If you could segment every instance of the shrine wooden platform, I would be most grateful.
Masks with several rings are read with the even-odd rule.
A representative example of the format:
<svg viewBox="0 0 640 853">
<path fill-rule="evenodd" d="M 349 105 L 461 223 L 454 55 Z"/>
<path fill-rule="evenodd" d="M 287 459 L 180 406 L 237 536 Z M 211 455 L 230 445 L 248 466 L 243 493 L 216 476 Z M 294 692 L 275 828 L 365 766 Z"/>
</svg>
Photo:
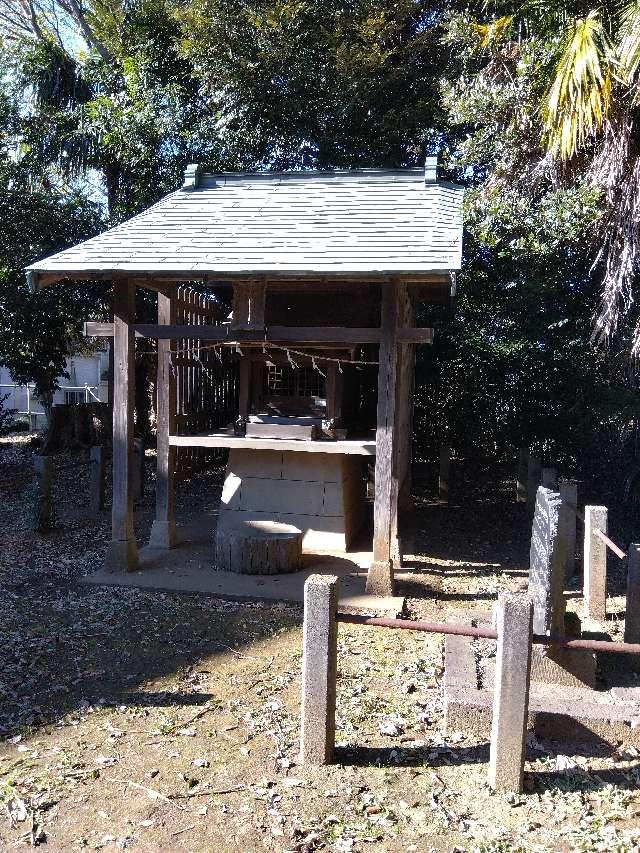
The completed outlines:
<svg viewBox="0 0 640 853">
<path fill-rule="evenodd" d="M 197 447 L 264 450 L 289 451 L 312 453 L 322 453 L 352 455 L 375 456 L 376 450 L 375 434 L 369 439 L 321 440 L 305 440 L 236 436 L 230 429 L 187 436 L 179 435 L 170 435 L 169 444 L 176 447 Z"/>
</svg>

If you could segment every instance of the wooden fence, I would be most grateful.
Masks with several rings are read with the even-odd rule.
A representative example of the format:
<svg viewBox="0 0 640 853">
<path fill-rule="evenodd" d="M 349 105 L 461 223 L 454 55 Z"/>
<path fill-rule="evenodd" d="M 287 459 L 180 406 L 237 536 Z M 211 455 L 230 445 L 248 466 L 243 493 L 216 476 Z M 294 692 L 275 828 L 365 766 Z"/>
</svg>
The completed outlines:
<svg viewBox="0 0 640 853">
<path fill-rule="evenodd" d="M 239 382 L 238 359 L 225 347 L 213 347 L 211 343 L 189 338 L 177 340 L 171 362 L 176 384 L 176 396 L 175 428 L 178 435 L 194 435 L 199 433 L 215 431 L 236 418 L 238 410 L 238 396 Z M 178 287 L 175 298 L 175 323 L 187 325 L 219 325 L 226 319 L 224 310 L 214 299 L 189 287 Z M 176 454 L 175 479 L 183 479 L 201 471 L 220 465 L 224 457 L 224 450 L 195 447 L 178 447 Z"/>
</svg>

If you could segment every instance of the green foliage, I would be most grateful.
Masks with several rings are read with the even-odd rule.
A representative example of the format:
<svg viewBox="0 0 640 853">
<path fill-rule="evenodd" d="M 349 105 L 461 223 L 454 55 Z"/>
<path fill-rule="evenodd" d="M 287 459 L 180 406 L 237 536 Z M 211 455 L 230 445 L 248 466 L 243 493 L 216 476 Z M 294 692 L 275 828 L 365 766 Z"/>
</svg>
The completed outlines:
<svg viewBox="0 0 640 853">
<path fill-rule="evenodd" d="M 442 3 L 427 3 L 404 0 L 391 4 L 370 0 L 354 3 L 283 0 L 274 3 L 263 0 L 193 0 L 175 11 L 183 29 L 182 54 L 192 61 L 211 109 L 218 113 L 228 161 L 233 167 L 394 167 L 415 165 L 422 157 L 425 144 L 432 147 L 444 122 L 438 95 L 439 80 L 447 61 L 447 51 L 441 40 Z"/>
<path fill-rule="evenodd" d="M 589 158 L 600 118 L 583 119 L 579 159 L 569 165 L 548 156 L 544 126 L 553 118 L 547 104 L 562 56 L 566 73 L 556 93 L 558 113 L 573 122 L 567 92 L 585 82 L 571 65 L 562 35 L 591 12 L 590 3 L 444 2 L 356 0 L 347 4 L 314 0 L 185 0 L 134 0 L 109 6 L 89 1 L 74 22 L 76 38 L 66 45 L 51 27 L 12 51 L 20 89 L 0 95 L 0 115 L 6 139 L 19 141 L 17 163 L 6 143 L 0 182 L 0 300 L 0 349 L 13 353 L 13 370 L 49 389 L 77 330 L 77 319 L 99 303 L 89 287 L 64 285 L 30 296 L 20 270 L 27 261 L 83 238 L 101 226 L 99 212 L 86 200 L 88 184 L 73 183 L 97 176 L 104 188 L 109 222 L 137 212 L 178 186 L 186 162 L 201 162 L 207 169 L 397 167 L 418 165 L 427 151 L 443 150 L 447 176 L 467 183 L 465 259 L 454 318 L 436 312 L 423 318 L 437 326 L 436 345 L 418 351 L 417 436 L 424 456 L 446 440 L 462 451 L 496 453 L 527 445 L 568 469 L 597 481 L 605 471 L 621 487 L 636 458 L 637 380 L 624 353 L 633 337 L 634 309 L 630 309 L 610 350 L 595 350 L 590 343 L 602 285 L 602 268 L 591 269 L 605 233 L 610 234 L 609 184 L 595 179 Z M 627 9 L 623 31 L 628 74 L 638 57 L 635 17 Z M 613 16 L 600 13 L 595 49 L 611 37 Z M 599 83 L 600 117 L 610 110 L 609 89 Z M 624 186 L 619 174 L 611 185 Z"/>
<path fill-rule="evenodd" d="M 545 155 L 540 105 L 548 88 L 558 42 L 543 25 L 537 35 L 514 39 L 514 25 L 505 21 L 493 41 L 465 15 L 451 17 L 448 39 L 463 45 L 461 72 L 443 85 L 443 97 L 450 116 L 448 164 L 453 177 L 467 182 L 465 264 L 460 276 L 454 317 L 431 317 L 438 332 L 433 349 L 419 352 L 417 431 L 423 456 L 434 457 L 438 444 L 449 443 L 464 453 L 506 453 L 528 445 L 551 464 L 588 481 L 602 500 L 614 500 L 633 490 L 638 467 L 638 380 L 628 355 L 638 312 L 630 310 L 609 348 L 593 348 L 592 339 L 602 287 L 602 270 L 592 266 L 607 213 L 600 188 L 582 171 L 561 172 Z M 515 11 L 506 4 L 497 4 L 496 14 Z"/>
<path fill-rule="evenodd" d="M 36 173 L 24 163 L 16 162 L 14 154 L 16 134 L 19 127 L 19 112 L 8 85 L 0 93 L 0 355 L 16 382 L 35 382 L 36 391 L 46 404 L 51 398 L 56 378 L 64 372 L 65 360 L 79 334 L 79 320 L 94 310 L 97 301 L 95 289 L 64 285 L 35 294 L 29 292 L 23 267 L 34 260 L 93 235 L 99 229 L 101 221 L 98 210 L 79 193 L 61 191 L 51 184 L 46 175 Z"/>
</svg>

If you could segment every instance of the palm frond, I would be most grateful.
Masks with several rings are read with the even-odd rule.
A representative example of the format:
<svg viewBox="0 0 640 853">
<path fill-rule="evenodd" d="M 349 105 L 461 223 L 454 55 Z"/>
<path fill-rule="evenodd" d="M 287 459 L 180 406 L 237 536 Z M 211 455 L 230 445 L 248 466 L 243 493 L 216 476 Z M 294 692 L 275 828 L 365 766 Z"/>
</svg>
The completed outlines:
<svg viewBox="0 0 640 853">
<path fill-rule="evenodd" d="M 606 122 L 600 147 L 590 166 L 589 177 L 603 193 L 603 216 L 597 228 L 598 244 L 594 267 L 600 267 L 603 278 L 603 285 L 601 301 L 595 320 L 594 338 L 597 342 L 606 343 L 616 331 L 621 318 L 628 313 L 634 301 L 634 285 L 640 257 L 640 148 L 636 141 L 633 115 L 627 110 L 617 109 Z M 636 357 L 640 357 L 640 333 L 634 336 L 632 353 Z"/>
<path fill-rule="evenodd" d="M 618 72 L 623 81 L 628 85 L 632 84 L 640 66 L 640 0 L 633 0 L 624 6 L 621 13 L 617 49 L 619 66 Z"/>
<path fill-rule="evenodd" d="M 544 132 L 548 148 L 555 155 L 565 159 L 573 157 L 589 138 L 601 129 L 609 111 L 611 91 L 611 78 L 612 52 L 604 31 L 600 14 L 594 10 L 584 18 L 573 21 L 562 44 L 562 51 L 547 101 Z"/>
<path fill-rule="evenodd" d="M 472 31 L 478 44 L 481 49 L 486 49 L 498 42 L 503 38 L 510 28 L 514 17 L 510 15 L 501 17 L 489 23 L 485 24 L 474 22 L 472 24 Z"/>
</svg>

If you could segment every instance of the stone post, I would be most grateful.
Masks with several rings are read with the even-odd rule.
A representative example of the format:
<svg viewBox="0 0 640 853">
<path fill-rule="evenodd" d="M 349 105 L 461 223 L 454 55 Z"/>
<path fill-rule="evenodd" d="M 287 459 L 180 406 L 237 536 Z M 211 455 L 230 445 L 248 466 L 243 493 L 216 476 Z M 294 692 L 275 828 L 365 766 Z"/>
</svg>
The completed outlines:
<svg viewBox="0 0 640 853">
<path fill-rule="evenodd" d="M 541 485 L 551 490 L 557 490 L 557 469 L 550 467 L 546 467 L 542 468 L 541 477 Z"/>
<path fill-rule="evenodd" d="M 585 506 L 583 571 L 584 575 L 584 594 L 586 614 L 592 619 L 603 621 L 606 616 L 606 579 L 607 569 L 606 562 L 607 556 L 605 543 L 596 536 L 594 532 L 597 528 L 603 533 L 607 534 L 607 508 L 602 506 Z"/>
<path fill-rule="evenodd" d="M 439 498 L 444 501 L 449 501 L 450 485 L 450 471 L 451 449 L 445 446 L 440 448 L 439 465 Z"/>
<path fill-rule="evenodd" d="M 540 460 L 530 455 L 528 462 L 527 477 L 527 509 L 532 516 L 535 508 L 537 491 L 540 484 L 541 476 L 541 465 Z"/>
<path fill-rule="evenodd" d="M 627 586 L 624 641 L 630 643 L 640 643 L 640 544 L 630 544 L 628 549 L 627 566 Z M 640 668 L 640 659 L 635 655 L 632 660 L 635 669 Z"/>
<path fill-rule="evenodd" d="M 576 530 L 577 524 L 575 510 L 577 506 L 577 484 L 574 480 L 561 479 L 559 489 L 561 500 L 559 523 L 560 533 L 563 539 L 564 545 L 565 567 L 565 582 L 569 582 L 575 572 Z"/>
<path fill-rule="evenodd" d="M 94 446 L 90 448 L 90 508 L 92 515 L 98 516 L 101 511 L 105 508 L 105 452 L 103 446 Z"/>
<path fill-rule="evenodd" d="M 518 452 L 517 477 L 516 480 L 516 503 L 526 503 L 527 499 L 527 476 L 529 457 L 529 452 L 528 448 L 521 448 Z"/>
<path fill-rule="evenodd" d="M 499 596 L 497 607 L 497 650 L 490 749 L 489 784 L 495 790 L 521 793 L 523 788 L 524 766 L 528 717 L 532 638 L 533 605 L 531 598 L 504 593 Z"/>
<path fill-rule="evenodd" d="M 33 529 L 39 532 L 48 532 L 55 526 L 55 516 L 52 498 L 53 472 L 53 457 L 36 455 L 33 460 L 33 470 L 34 474 L 33 485 L 34 504 L 33 509 Z"/>
<path fill-rule="evenodd" d="M 300 758 L 302 763 L 314 766 L 332 763 L 335 743 L 335 717 L 337 662 L 337 610 L 339 586 L 339 579 L 333 575 L 310 575 L 304 585 L 304 608 L 301 722 L 301 741 Z"/>
<path fill-rule="evenodd" d="M 559 520 L 560 494 L 540 486 L 538 490 L 532 526 L 529 577 L 529 592 L 534 603 L 534 629 L 537 634 L 564 635 L 564 621 L 566 605 L 564 594 L 564 568 L 565 562 L 563 544 L 559 535 Z"/>
</svg>

